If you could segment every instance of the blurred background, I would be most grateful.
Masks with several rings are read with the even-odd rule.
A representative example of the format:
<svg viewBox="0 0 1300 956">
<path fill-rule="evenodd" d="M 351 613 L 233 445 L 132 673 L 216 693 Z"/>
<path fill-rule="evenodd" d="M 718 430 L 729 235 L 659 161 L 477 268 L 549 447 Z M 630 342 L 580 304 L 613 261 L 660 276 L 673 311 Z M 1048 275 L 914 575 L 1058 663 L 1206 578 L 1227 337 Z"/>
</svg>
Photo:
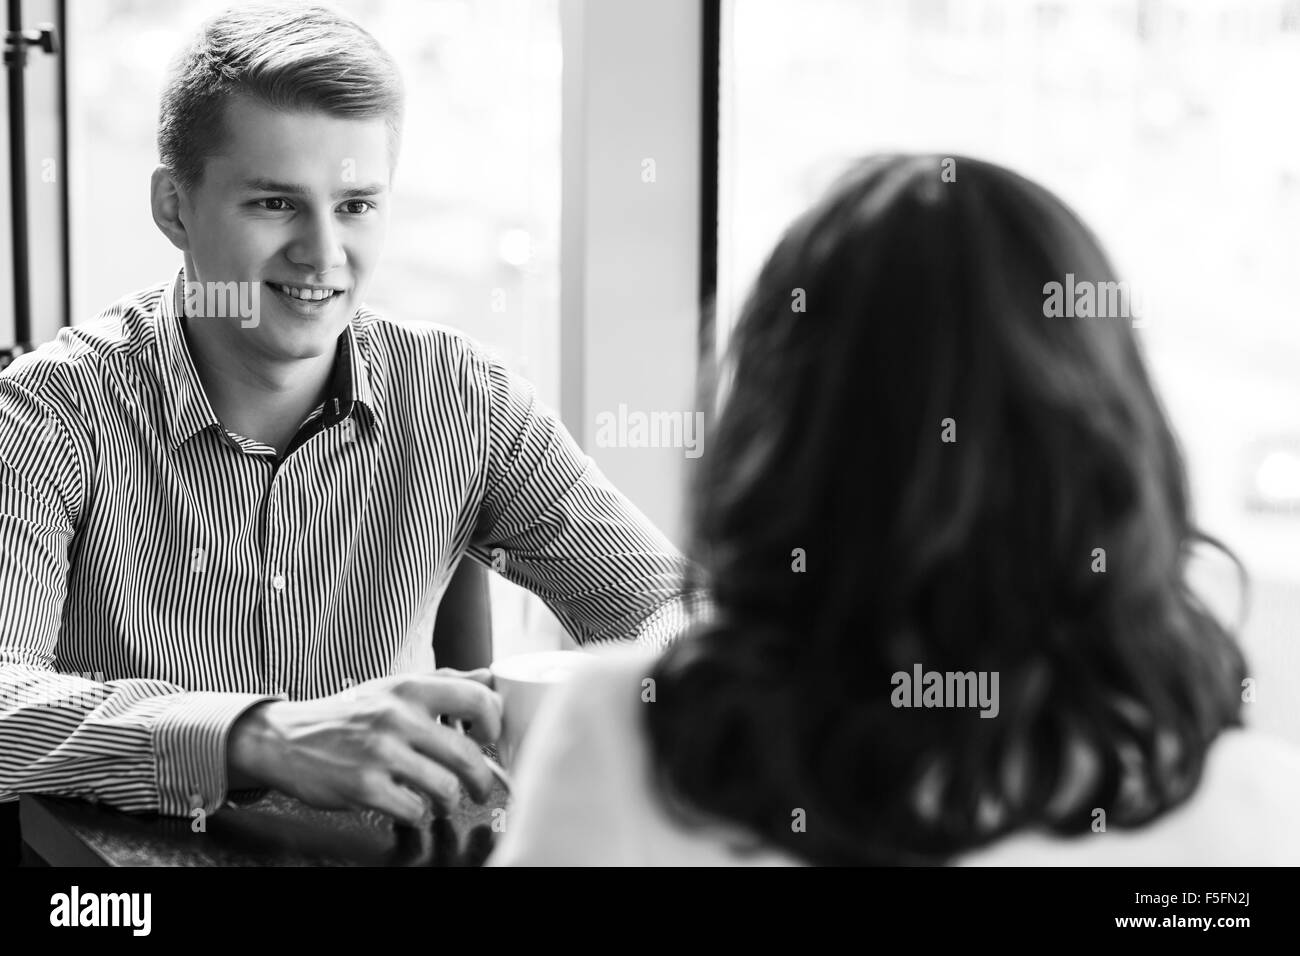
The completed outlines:
<svg viewBox="0 0 1300 956">
<path fill-rule="evenodd" d="M 450 324 L 489 344 L 535 385 L 605 472 L 676 541 L 683 542 L 682 491 L 691 466 L 678 449 L 599 448 L 593 440 L 596 416 L 622 402 L 646 410 L 691 410 L 697 371 L 723 350 L 742 295 L 784 227 L 856 156 L 885 149 L 971 155 L 1007 165 L 1055 190 L 1093 226 L 1125 275 L 1149 293 L 1140 338 L 1189 460 L 1198 519 L 1243 559 L 1254 581 L 1243 638 L 1258 675 L 1254 722 L 1299 742 L 1300 628 L 1300 329 L 1290 283 L 1300 270 L 1300 123 L 1292 101 L 1300 83 L 1300 0 L 419 0 L 335 0 L 390 49 L 406 76 L 409 102 L 389 243 L 368 304 L 397 322 Z M 52 337 L 60 325 L 82 323 L 123 294 L 167 278 L 180 264 L 147 210 L 158 93 L 168 58 L 204 17 L 231 4 L 201 0 L 26 0 L 26 23 L 65 20 L 67 107 L 62 111 L 56 57 L 33 54 L 27 73 L 28 178 L 34 344 Z M 539 601 L 492 576 L 498 655 L 568 641 Z M 1243 605 L 1226 562 L 1210 560 L 1197 571 L 1224 614 L 1238 615 Z M 10 234 L 0 239 L 0 344 L 12 343 Z M 67 171 L 47 174 L 66 134 Z M 699 307 L 716 296 L 716 319 Z M 59 238 L 66 194 L 67 243 Z"/>
</svg>

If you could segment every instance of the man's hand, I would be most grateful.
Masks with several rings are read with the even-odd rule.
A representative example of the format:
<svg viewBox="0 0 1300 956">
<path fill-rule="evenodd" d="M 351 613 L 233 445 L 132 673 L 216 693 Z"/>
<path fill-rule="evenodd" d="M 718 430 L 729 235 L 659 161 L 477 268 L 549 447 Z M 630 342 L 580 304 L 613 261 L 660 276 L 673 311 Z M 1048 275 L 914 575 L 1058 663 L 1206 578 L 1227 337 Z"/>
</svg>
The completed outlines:
<svg viewBox="0 0 1300 956">
<path fill-rule="evenodd" d="M 490 688 L 491 676 L 487 670 L 464 672 L 444 668 L 432 674 L 395 676 L 373 680 L 330 697 L 302 702 L 279 701 L 260 703 L 242 715 L 230 730 L 227 765 L 232 789 L 267 786 L 324 809 L 375 809 L 411 825 L 419 825 L 427 813 L 424 794 L 445 814 L 458 806 L 461 782 L 476 800 L 486 800 L 494 779 L 478 748 L 497 739 L 501 728 L 501 700 Z M 440 714 L 466 722 L 469 736 L 439 722 Z"/>
</svg>

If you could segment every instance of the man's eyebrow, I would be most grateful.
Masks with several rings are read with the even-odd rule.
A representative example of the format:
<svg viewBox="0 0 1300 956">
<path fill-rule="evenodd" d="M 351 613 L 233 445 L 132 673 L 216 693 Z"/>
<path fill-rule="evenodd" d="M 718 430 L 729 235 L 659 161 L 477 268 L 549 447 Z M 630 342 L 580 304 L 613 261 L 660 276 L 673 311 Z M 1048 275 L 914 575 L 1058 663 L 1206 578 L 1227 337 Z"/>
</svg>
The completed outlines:
<svg viewBox="0 0 1300 956">
<path fill-rule="evenodd" d="M 257 177 L 243 181 L 242 188 L 247 191 L 270 192 L 302 196 L 312 196 L 312 191 L 304 185 L 283 182 L 261 177 Z M 373 196 L 386 192 L 387 188 L 381 184 L 373 184 L 365 186 L 353 187 L 337 191 L 333 194 L 332 199 L 359 198 Z"/>
</svg>

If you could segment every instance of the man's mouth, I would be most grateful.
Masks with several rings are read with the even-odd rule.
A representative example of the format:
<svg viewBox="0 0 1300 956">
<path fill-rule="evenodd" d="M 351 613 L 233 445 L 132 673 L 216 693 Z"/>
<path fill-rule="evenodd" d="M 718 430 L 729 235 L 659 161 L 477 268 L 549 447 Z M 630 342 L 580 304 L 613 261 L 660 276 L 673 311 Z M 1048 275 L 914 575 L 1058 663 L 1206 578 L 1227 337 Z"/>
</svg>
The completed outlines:
<svg viewBox="0 0 1300 956">
<path fill-rule="evenodd" d="M 341 289 L 330 287 L 293 286 L 268 281 L 268 285 L 285 295 L 305 301 L 320 301 L 342 293 Z"/>
<path fill-rule="evenodd" d="M 322 311 L 336 300 L 344 295 L 345 290 L 329 287 L 296 286 L 269 281 L 265 283 L 288 307 L 301 314 L 313 314 Z"/>
</svg>

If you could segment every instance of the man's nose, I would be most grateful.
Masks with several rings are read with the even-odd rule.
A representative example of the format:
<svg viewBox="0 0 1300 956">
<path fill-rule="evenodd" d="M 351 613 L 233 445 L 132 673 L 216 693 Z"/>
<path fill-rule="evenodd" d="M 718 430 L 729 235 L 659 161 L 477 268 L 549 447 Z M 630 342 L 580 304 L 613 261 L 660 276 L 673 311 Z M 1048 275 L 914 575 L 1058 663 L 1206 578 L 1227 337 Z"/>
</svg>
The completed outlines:
<svg viewBox="0 0 1300 956">
<path fill-rule="evenodd" d="M 295 238 L 288 253 L 291 262 L 310 270 L 314 275 L 323 276 L 333 269 L 343 266 L 346 261 L 346 254 L 342 244 L 340 232 L 330 215 L 315 215 L 304 220 L 301 232 Z"/>
</svg>

